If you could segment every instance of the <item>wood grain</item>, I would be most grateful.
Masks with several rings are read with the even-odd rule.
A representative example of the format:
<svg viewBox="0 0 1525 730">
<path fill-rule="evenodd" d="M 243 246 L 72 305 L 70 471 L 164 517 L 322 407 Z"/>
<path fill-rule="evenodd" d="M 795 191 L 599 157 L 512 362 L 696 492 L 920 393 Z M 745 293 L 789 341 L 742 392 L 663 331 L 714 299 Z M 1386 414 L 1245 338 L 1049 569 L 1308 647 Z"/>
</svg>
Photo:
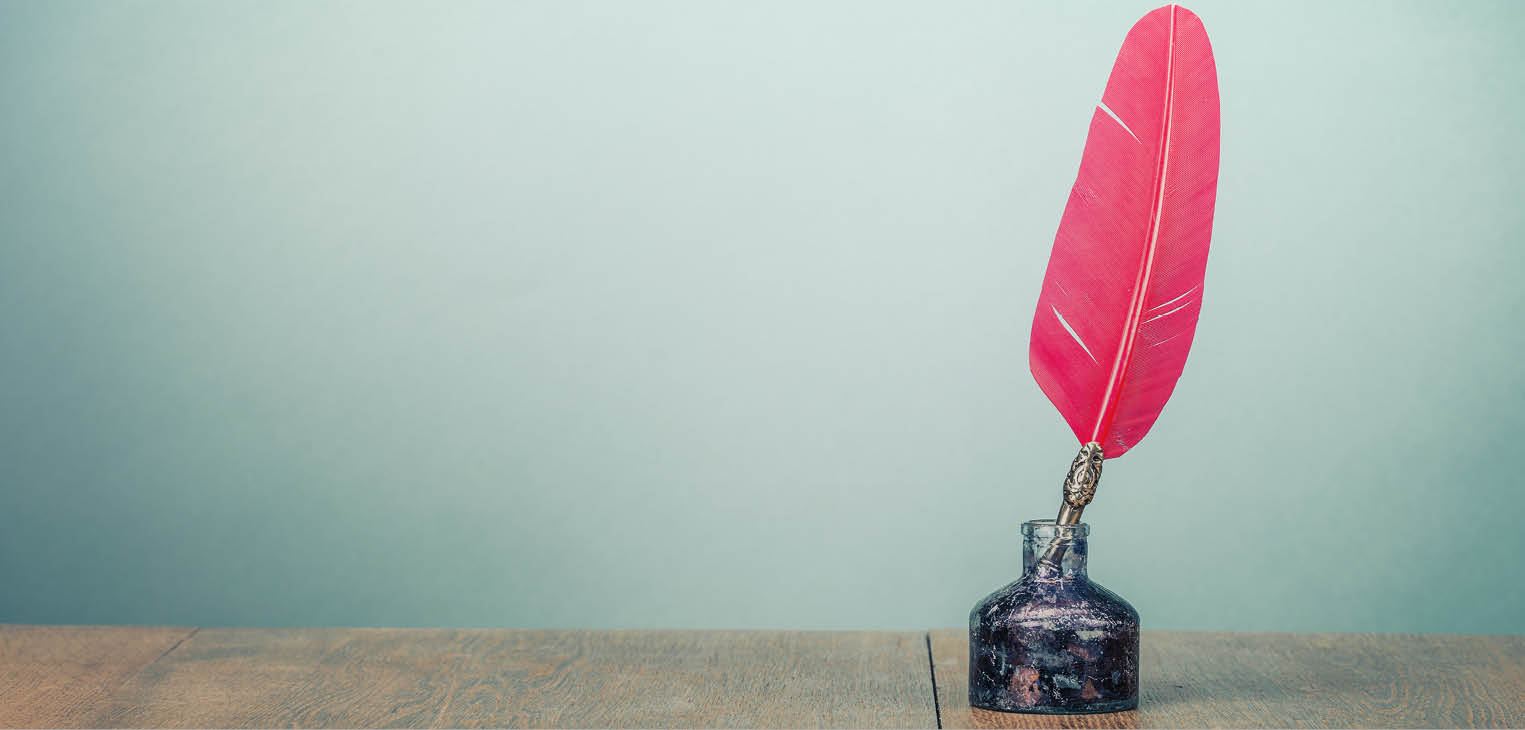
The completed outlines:
<svg viewBox="0 0 1525 730">
<path fill-rule="evenodd" d="M 408 630 L 326 629 L 283 630 L 205 629 L 138 675 L 111 698 L 88 722 L 99 727 L 674 727 L 934 727 L 936 720 L 924 633 L 814 632 Z"/>
<path fill-rule="evenodd" d="M 1141 651 L 1142 700 L 1137 711 L 1101 715 L 1059 716 L 1008 714 L 970 708 L 967 702 L 968 637 L 965 629 L 932 631 L 930 640 L 942 728 L 1325 727 L 1525 727 L 1525 636 L 1143 632 Z"/>
<path fill-rule="evenodd" d="M 140 627 L 105 627 L 0 625 L 0 727 L 42 727 L 79 726 L 119 687 L 192 633 L 190 628 Z"/>
<path fill-rule="evenodd" d="M 943 727 L 1521 727 L 1525 719 L 1525 636 L 1483 636 L 1144 632 L 1143 697 L 1139 711 L 1089 716 L 1011 715 L 967 707 L 967 639 L 963 629 L 922 633 L 303 629 L 293 630 L 0 626 L 0 726 L 311 727 L 602 727 L 933 727 L 940 718 Z"/>
</svg>

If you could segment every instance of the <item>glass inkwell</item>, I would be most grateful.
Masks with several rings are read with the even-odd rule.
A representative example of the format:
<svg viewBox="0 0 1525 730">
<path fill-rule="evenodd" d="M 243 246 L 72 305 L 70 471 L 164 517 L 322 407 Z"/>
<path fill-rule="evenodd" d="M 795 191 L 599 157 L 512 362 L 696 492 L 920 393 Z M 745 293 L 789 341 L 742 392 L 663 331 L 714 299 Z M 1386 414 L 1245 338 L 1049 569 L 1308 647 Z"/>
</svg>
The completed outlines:
<svg viewBox="0 0 1525 730">
<path fill-rule="evenodd" d="M 1092 443 L 1077 457 L 1066 482 L 1065 503 L 1058 520 L 1029 521 L 1023 524 L 1023 574 L 1018 580 L 989 595 L 975 606 L 970 615 L 969 699 L 971 706 L 1006 712 L 1057 714 L 1101 713 L 1133 709 L 1138 705 L 1139 675 L 1139 613 L 1123 599 L 1087 578 L 1088 525 L 1078 522 L 1079 514 L 1094 493 L 1101 466 L 1101 450 Z"/>
</svg>

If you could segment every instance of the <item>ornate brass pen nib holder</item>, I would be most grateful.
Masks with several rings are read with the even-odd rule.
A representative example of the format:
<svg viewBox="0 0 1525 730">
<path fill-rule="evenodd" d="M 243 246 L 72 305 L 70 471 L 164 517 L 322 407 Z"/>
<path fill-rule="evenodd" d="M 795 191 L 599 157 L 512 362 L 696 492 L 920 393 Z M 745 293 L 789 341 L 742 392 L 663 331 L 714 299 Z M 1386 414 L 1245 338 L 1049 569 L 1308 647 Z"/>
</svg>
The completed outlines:
<svg viewBox="0 0 1525 730">
<path fill-rule="evenodd" d="M 1084 445 L 1073 461 L 1063 486 L 1063 501 L 1056 520 L 1057 525 L 1071 525 L 1078 524 L 1083 511 L 1094 497 L 1101 476 L 1104 457 L 1100 444 L 1092 442 Z M 1039 561 L 1049 569 L 1058 569 L 1066 547 L 1065 541 L 1054 541 Z"/>
<path fill-rule="evenodd" d="M 1084 509 L 1094 497 L 1102 472 L 1104 457 L 1100 444 L 1092 442 L 1084 445 L 1073 461 L 1063 486 L 1063 502 L 1057 518 L 1057 523 L 1062 525 L 1077 524 Z"/>
</svg>

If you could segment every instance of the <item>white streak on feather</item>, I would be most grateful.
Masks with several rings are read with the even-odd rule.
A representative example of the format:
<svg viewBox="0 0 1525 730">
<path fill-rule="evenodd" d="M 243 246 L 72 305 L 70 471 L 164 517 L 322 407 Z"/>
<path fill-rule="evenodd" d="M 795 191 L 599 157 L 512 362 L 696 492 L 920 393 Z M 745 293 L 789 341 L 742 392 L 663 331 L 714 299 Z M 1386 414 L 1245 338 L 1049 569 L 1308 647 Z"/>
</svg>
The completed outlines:
<svg viewBox="0 0 1525 730">
<path fill-rule="evenodd" d="M 1150 347 L 1157 347 L 1167 343 L 1172 340 L 1184 334 L 1188 334 L 1188 331 L 1184 331 L 1176 334 L 1170 337 L 1160 341 L 1152 344 Z"/>
<path fill-rule="evenodd" d="M 1098 363 L 1095 357 L 1080 337 L 1064 318 L 1053 305 L 1050 306 L 1054 314 L 1060 323 L 1070 335 L 1082 348 L 1094 363 Z"/>
<path fill-rule="evenodd" d="M 1136 142 L 1141 143 L 1141 141 L 1126 123 L 1103 102 L 1098 103 L 1098 107 L 1120 125 Z"/>
<path fill-rule="evenodd" d="M 1183 293 L 1161 304 L 1151 308 L 1149 311 L 1152 311 L 1160 309 L 1170 305 L 1196 291 L 1201 285 L 1200 283 Z"/>
<path fill-rule="evenodd" d="M 1192 302 L 1187 303 L 1163 313 L 1145 321 L 1145 324 L 1167 316 L 1190 306 Z"/>
</svg>

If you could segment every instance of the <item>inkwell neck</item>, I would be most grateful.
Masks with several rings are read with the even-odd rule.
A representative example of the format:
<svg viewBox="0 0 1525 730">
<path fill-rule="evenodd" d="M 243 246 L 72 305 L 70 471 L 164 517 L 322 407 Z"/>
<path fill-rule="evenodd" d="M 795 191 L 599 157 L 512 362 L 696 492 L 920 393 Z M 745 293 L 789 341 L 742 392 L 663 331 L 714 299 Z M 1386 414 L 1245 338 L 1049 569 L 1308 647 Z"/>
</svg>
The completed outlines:
<svg viewBox="0 0 1525 730">
<path fill-rule="evenodd" d="M 1083 523 L 1071 525 L 1057 525 L 1054 520 L 1035 520 L 1022 524 L 1024 574 L 1035 580 L 1046 581 L 1060 581 L 1086 579 L 1087 538 L 1090 527 Z M 1062 544 L 1057 566 L 1042 559 L 1056 542 Z"/>
</svg>

